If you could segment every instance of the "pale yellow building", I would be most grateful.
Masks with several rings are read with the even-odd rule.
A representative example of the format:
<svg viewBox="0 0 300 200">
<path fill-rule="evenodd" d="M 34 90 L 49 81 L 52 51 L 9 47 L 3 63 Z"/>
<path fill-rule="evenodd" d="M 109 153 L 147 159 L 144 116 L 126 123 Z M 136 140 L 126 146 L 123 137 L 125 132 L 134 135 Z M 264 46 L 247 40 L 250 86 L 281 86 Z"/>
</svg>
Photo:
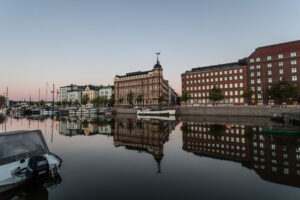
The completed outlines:
<svg viewBox="0 0 300 200">
<path fill-rule="evenodd" d="M 82 93 L 82 97 L 86 95 L 89 97 L 89 101 L 90 101 L 96 98 L 97 97 L 99 97 L 99 91 L 100 87 L 91 85 L 86 85 Z"/>
</svg>

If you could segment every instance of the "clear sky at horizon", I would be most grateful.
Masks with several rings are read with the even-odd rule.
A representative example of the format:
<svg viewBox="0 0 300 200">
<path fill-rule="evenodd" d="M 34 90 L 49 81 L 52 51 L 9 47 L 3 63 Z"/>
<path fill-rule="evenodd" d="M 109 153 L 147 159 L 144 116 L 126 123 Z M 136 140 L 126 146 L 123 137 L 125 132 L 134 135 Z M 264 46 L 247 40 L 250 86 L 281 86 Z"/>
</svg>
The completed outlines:
<svg viewBox="0 0 300 200">
<path fill-rule="evenodd" d="M 56 87 L 71 84 L 93 84 L 100 85 L 113 84 L 114 77 L 128 72 L 150 70 L 156 62 L 155 52 L 161 52 L 160 60 L 164 70 L 164 76 L 178 93 L 181 93 L 181 73 L 194 67 L 210 65 L 236 61 L 241 58 L 249 56 L 257 47 L 300 39 L 300 0 L 255 0 L 251 1 L 237 0 L 220 1 L 214 0 L 205 1 L 197 0 L 160 0 L 112 0 L 108 1 L 80 0 L 0 0 L 0 94 L 4 93 L 8 85 L 10 98 L 15 99 L 30 98 L 37 99 L 39 87 L 44 99 L 46 83 L 55 83 Z"/>
</svg>

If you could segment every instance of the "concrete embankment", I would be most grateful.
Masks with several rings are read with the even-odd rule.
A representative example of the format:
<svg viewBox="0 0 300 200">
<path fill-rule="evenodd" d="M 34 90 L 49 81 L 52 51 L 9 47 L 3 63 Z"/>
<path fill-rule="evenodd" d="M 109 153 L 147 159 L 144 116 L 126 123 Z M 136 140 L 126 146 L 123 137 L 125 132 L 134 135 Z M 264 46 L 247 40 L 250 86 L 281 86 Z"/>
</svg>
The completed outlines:
<svg viewBox="0 0 300 200">
<path fill-rule="evenodd" d="M 300 107 L 298 106 L 287 106 L 286 108 L 282 106 L 212 106 L 210 107 L 180 107 L 177 112 L 178 115 L 191 115 L 210 116 L 246 116 L 269 117 L 273 115 L 275 113 L 281 115 L 279 114 L 286 113 L 300 113 Z"/>
<path fill-rule="evenodd" d="M 218 105 L 218 106 L 196 107 L 187 106 L 181 107 L 177 107 L 176 110 L 176 115 L 181 116 L 234 116 L 257 117 L 269 117 L 275 114 L 281 115 L 283 113 L 300 113 L 300 106 L 293 106 L 295 105 L 285 107 L 283 106 L 226 106 Z M 136 114 L 137 109 L 131 108 L 116 108 L 116 113 L 119 114 Z"/>
</svg>

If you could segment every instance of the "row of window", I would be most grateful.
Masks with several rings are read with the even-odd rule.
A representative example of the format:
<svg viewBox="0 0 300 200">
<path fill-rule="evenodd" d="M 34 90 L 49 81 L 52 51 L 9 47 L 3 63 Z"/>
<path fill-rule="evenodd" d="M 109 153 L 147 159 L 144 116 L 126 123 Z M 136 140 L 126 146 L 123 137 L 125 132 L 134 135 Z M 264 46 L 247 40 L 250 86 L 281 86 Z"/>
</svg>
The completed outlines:
<svg viewBox="0 0 300 200">
<path fill-rule="evenodd" d="M 296 52 L 291 52 L 290 55 L 290 57 L 296 57 Z M 278 59 L 282 59 L 283 58 L 283 54 L 279 54 L 278 57 Z M 261 60 L 259 57 L 255 59 L 256 62 L 260 62 Z M 272 60 L 272 57 L 271 56 L 267 56 L 267 60 Z M 253 57 L 251 60 L 250 58 L 250 63 L 253 63 L 254 61 Z"/>
<path fill-rule="evenodd" d="M 292 60 L 290 63 L 292 64 L 290 65 L 296 65 L 297 63 L 297 61 L 296 60 Z M 278 66 L 281 66 L 279 67 L 284 66 L 284 62 L 278 62 Z M 272 66 L 272 63 L 268 63 L 267 66 L 269 68 L 273 67 Z M 250 70 L 254 70 L 255 66 L 253 65 L 251 65 L 250 68 Z M 261 65 L 256 65 L 256 69 L 261 69 Z"/>
<path fill-rule="evenodd" d="M 243 88 L 244 86 L 244 84 L 242 83 L 233 83 L 235 84 L 229 83 L 231 84 L 226 84 L 222 85 L 224 84 L 216 85 L 208 85 L 204 86 L 206 85 L 201 86 L 187 87 L 187 91 L 200 90 L 206 90 L 213 89 L 213 87 L 216 87 L 221 89 L 226 88 L 224 89 L 231 88 L 236 88 L 240 87 Z"/>
<path fill-rule="evenodd" d="M 204 79 L 200 80 L 201 79 L 195 80 L 186 81 L 186 84 L 194 84 L 203 82 L 202 83 L 214 82 L 231 80 L 239 80 L 237 79 L 243 80 L 243 76 L 241 74 L 239 77 L 237 76 L 224 77 L 224 80 L 223 77 L 217 78 Z"/>
<path fill-rule="evenodd" d="M 226 96 L 233 96 L 233 95 L 237 96 L 241 95 L 239 96 L 243 95 L 244 91 L 242 90 L 238 91 L 225 91 L 224 94 Z M 190 94 L 192 98 L 195 97 L 195 98 L 200 97 L 208 97 L 209 95 L 208 91 L 207 93 L 192 93 Z"/>
<path fill-rule="evenodd" d="M 297 76 L 292 76 L 291 80 L 293 81 L 297 81 Z M 271 78 L 269 78 L 267 79 L 268 83 L 272 83 L 273 81 L 273 79 Z M 257 79 L 256 82 L 257 84 L 261 84 L 261 79 Z M 251 84 L 255 84 L 255 80 L 253 79 L 251 79 L 250 82 Z M 283 77 L 280 77 L 280 80 L 283 80 Z"/>
<path fill-rule="evenodd" d="M 239 98 L 235 97 L 237 98 L 225 98 L 225 99 L 220 101 L 220 103 L 244 103 L 244 98 Z M 189 102 L 189 103 L 193 104 L 194 103 L 202 104 L 211 103 L 213 102 L 208 99 L 190 99 Z"/>
<path fill-rule="evenodd" d="M 207 76 L 206 77 L 210 76 L 223 75 L 223 74 L 225 75 L 234 73 L 235 74 L 239 72 L 239 73 L 243 73 L 243 69 L 235 69 L 233 70 L 223 71 L 219 71 L 211 72 L 201 73 L 190 75 L 186 75 L 186 76 L 187 79 L 192 78 L 203 77 Z"/>
<path fill-rule="evenodd" d="M 297 73 L 297 68 L 291 68 L 291 73 Z M 279 69 L 279 74 L 283 74 L 284 70 L 283 69 Z M 272 70 L 268 70 L 267 73 L 268 75 L 272 75 Z M 256 76 L 261 76 L 261 72 L 259 71 L 257 71 L 256 74 Z M 252 71 L 250 74 L 250 77 L 254 77 L 255 75 L 254 71 L 253 73 Z"/>
</svg>

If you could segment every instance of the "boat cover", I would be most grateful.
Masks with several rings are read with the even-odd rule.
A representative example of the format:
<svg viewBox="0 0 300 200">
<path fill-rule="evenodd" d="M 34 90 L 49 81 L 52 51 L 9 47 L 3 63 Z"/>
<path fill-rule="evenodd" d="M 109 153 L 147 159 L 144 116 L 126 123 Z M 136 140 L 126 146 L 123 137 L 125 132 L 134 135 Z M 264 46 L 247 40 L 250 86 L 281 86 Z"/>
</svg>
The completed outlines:
<svg viewBox="0 0 300 200">
<path fill-rule="evenodd" d="M 49 152 L 48 148 L 41 131 L 39 130 L 35 130 L 31 131 L 19 131 L 3 133 L 0 134 L 0 165 L 6 164 L 19 159 L 24 158 L 30 157 L 34 155 L 39 155 L 44 154 Z"/>
</svg>

